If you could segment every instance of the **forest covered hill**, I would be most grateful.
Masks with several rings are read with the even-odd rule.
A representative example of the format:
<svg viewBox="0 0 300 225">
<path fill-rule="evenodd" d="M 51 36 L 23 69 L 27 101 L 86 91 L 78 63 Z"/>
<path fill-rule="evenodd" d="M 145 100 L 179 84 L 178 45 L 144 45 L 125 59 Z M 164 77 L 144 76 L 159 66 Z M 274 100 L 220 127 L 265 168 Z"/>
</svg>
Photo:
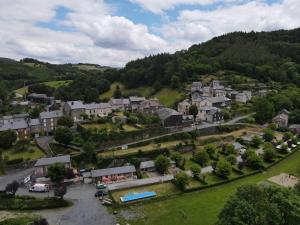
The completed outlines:
<svg viewBox="0 0 300 225">
<path fill-rule="evenodd" d="M 171 85 L 176 87 L 185 82 L 197 79 L 200 75 L 213 74 L 221 70 L 229 71 L 254 78 L 264 82 L 271 81 L 286 82 L 300 84 L 300 29 L 282 30 L 270 32 L 249 32 L 251 33 L 237 32 L 231 33 L 214 38 L 207 42 L 200 44 L 191 46 L 188 50 L 184 50 L 171 54 L 161 54 L 144 58 L 130 62 L 120 71 L 122 81 L 128 86 L 153 85 Z"/>
</svg>

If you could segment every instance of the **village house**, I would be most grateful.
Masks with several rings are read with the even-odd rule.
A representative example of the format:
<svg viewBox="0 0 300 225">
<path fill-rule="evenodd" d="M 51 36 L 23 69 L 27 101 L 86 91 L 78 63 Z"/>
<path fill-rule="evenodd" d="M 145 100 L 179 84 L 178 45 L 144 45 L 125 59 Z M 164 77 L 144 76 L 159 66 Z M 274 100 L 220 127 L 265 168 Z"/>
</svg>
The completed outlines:
<svg viewBox="0 0 300 225">
<path fill-rule="evenodd" d="M 21 139 L 26 139 L 30 137 L 30 130 L 28 126 L 27 122 L 25 118 L 15 118 L 11 117 L 10 119 L 6 118 L 7 119 L 1 119 L 0 122 L 0 132 L 5 131 L 11 130 L 16 132 L 18 138 Z"/>
<path fill-rule="evenodd" d="M 211 123 L 219 122 L 223 120 L 224 118 L 222 112 L 218 108 L 210 106 L 205 106 L 200 108 L 197 116 L 197 120 L 205 121 Z"/>
<path fill-rule="evenodd" d="M 134 177 L 134 174 L 136 171 L 135 167 L 130 165 L 130 166 L 117 167 L 104 169 L 92 170 L 91 172 L 91 176 L 94 182 L 100 181 L 104 183 L 110 183 L 123 180 L 129 179 Z"/>
<path fill-rule="evenodd" d="M 152 114 L 156 113 L 159 109 L 163 107 L 163 106 L 157 98 L 152 98 L 154 99 L 145 100 L 140 103 L 137 108 L 137 112 L 139 113 Z"/>
<path fill-rule="evenodd" d="M 244 92 L 240 92 L 236 93 L 235 97 L 235 101 L 243 103 L 246 103 L 251 100 L 252 96 L 252 95 L 251 91 L 242 91 Z"/>
<path fill-rule="evenodd" d="M 162 108 L 157 111 L 157 113 L 158 115 L 161 120 L 162 125 L 165 127 L 170 127 L 181 126 L 182 124 L 182 114 L 173 109 L 169 108 Z"/>
<path fill-rule="evenodd" d="M 82 101 L 67 101 L 63 106 L 63 111 L 64 115 L 69 116 L 72 118 L 73 118 L 74 122 L 82 121 L 83 119 L 83 114 L 85 113 L 85 109 L 84 105 Z"/>
<path fill-rule="evenodd" d="M 63 112 L 58 110 L 56 111 L 51 111 L 41 112 L 39 116 L 40 121 L 42 125 L 42 131 L 46 133 L 52 133 L 57 127 L 57 122 L 62 116 L 63 118 Z"/>
<path fill-rule="evenodd" d="M 42 94 L 32 93 L 27 96 L 27 100 L 34 103 L 44 104 L 49 105 L 53 104 L 54 101 L 54 97 L 49 97 L 45 94 Z"/>
<path fill-rule="evenodd" d="M 282 110 L 281 110 L 277 116 L 272 119 L 272 122 L 278 126 L 276 127 L 282 128 L 286 128 L 288 127 L 289 115 L 289 111 L 285 109 L 284 109 Z"/>
<path fill-rule="evenodd" d="M 202 92 L 202 83 L 200 82 L 193 82 L 191 88 L 191 93 L 196 92 Z"/>
<path fill-rule="evenodd" d="M 230 99 L 226 97 L 209 97 L 205 98 L 199 99 L 196 101 L 192 102 L 192 104 L 195 104 L 199 110 L 202 107 L 207 107 L 205 106 L 212 107 L 223 108 L 228 106 L 230 103 Z"/>
<path fill-rule="evenodd" d="M 112 107 L 113 110 L 117 110 L 124 111 L 130 110 L 130 102 L 128 98 L 117 99 L 111 98 L 109 102 L 109 103 Z"/>
<path fill-rule="evenodd" d="M 42 132 L 42 126 L 41 122 L 39 118 L 35 119 L 30 119 L 28 124 L 30 129 L 30 132 L 34 134 L 36 134 Z"/>
<path fill-rule="evenodd" d="M 293 124 L 289 126 L 289 130 L 293 132 L 294 133 L 295 133 L 299 134 L 300 132 L 300 124 Z"/>
<path fill-rule="evenodd" d="M 43 177 L 47 176 L 47 173 L 48 167 L 56 163 L 60 163 L 64 165 L 66 169 L 67 168 L 71 168 L 71 162 L 70 155 L 63 155 L 65 156 L 61 156 L 46 158 L 42 158 L 37 161 L 34 166 L 34 175 L 37 177 Z"/>
<path fill-rule="evenodd" d="M 105 117 L 112 113 L 112 108 L 110 104 L 108 103 L 93 103 L 89 104 L 84 104 L 85 113 L 89 118 L 93 118 L 97 116 L 98 117 Z"/>
<path fill-rule="evenodd" d="M 150 160 L 151 161 L 145 161 L 141 162 L 140 166 L 140 170 L 142 171 L 146 171 L 151 172 L 156 170 L 154 161 Z"/>
<path fill-rule="evenodd" d="M 189 109 L 191 105 L 187 99 L 179 103 L 178 104 L 178 112 L 182 114 L 183 115 L 189 115 Z"/>
<path fill-rule="evenodd" d="M 145 97 L 131 96 L 130 95 L 129 100 L 132 113 L 133 112 L 137 112 L 138 110 L 138 108 L 141 103 L 142 102 L 146 100 L 146 98 Z"/>
</svg>

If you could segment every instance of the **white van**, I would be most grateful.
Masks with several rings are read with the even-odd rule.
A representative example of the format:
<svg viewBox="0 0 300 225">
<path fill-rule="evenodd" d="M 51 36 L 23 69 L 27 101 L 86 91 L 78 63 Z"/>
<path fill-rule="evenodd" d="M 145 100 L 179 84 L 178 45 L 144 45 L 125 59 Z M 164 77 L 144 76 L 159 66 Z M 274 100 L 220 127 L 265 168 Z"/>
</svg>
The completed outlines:
<svg viewBox="0 0 300 225">
<path fill-rule="evenodd" d="M 42 184 L 36 183 L 38 184 L 34 184 L 31 188 L 30 186 L 29 192 L 49 192 L 49 185 L 47 184 Z"/>
</svg>

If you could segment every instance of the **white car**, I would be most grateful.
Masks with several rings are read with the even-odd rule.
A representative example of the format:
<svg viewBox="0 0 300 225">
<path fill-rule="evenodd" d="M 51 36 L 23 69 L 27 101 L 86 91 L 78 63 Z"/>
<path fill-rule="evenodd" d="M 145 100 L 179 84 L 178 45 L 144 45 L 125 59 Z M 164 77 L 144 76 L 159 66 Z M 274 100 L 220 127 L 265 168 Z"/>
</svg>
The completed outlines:
<svg viewBox="0 0 300 225">
<path fill-rule="evenodd" d="M 47 184 L 42 184 L 36 183 L 38 184 L 34 184 L 31 188 L 30 186 L 29 192 L 49 192 L 49 185 Z"/>
</svg>

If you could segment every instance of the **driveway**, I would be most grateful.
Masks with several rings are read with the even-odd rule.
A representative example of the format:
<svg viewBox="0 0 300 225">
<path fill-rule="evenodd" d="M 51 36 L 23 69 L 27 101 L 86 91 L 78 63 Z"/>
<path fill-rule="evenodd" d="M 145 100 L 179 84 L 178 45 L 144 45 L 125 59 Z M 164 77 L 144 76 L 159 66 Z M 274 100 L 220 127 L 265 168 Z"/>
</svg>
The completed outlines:
<svg viewBox="0 0 300 225">
<path fill-rule="evenodd" d="M 20 169 L 11 171 L 7 171 L 6 170 L 7 174 L 3 176 L 0 176 L 0 190 L 4 190 L 7 184 L 12 182 L 13 181 L 19 181 L 17 182 L 21 183 L 23 182 L 25 177 L 32 174 L 33 172 L 33 168 L 28 168 L 30 169 Z"/>
<path fill-rule="evenodd" d="M 50 225 L 116 225 L 115 217 L 107 211 L 106 207 L 102 205 L 98 199 L 93 196 L 96 191 L 94 186 L 90 184 L 80 184 L 76 185 L 69 186 L 65 198 L 73 201 L 74 205 L 69 208 L 36 211 L 35 214 L 39 214 L 47 219 Z M 17 194 L 22 195 L 32 195 L 36 197 L 47 197 L 49 193 L 29 193 L 27 189 L 21 188 Z M 49 195 L 53 197 L 53 192 L 50 192 Z"/>
</svg>

